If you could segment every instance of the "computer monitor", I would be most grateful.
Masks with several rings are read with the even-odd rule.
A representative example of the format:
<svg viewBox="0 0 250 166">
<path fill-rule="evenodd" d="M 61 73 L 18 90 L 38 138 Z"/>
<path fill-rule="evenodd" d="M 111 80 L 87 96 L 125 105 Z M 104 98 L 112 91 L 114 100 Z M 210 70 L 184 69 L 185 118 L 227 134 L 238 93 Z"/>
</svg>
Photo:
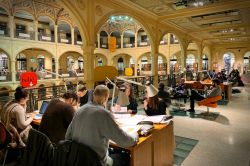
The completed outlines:
<svg viewBox="0 0 250 166">
<path fill-rule="evenodd" d="M 49 101 L 43 101 L 39 111 L 39 114 L 44 114 L 44 112 L 45 112 L 47 107 L 49 103 Z"/>
</svg>

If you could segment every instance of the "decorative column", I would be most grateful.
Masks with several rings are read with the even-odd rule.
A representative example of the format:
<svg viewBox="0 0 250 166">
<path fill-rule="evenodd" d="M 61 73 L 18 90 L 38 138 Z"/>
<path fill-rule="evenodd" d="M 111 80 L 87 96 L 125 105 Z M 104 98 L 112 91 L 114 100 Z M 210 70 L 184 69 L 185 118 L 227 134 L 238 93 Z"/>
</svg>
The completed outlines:
<svg viewBox="0 0 250 166">
<path fill-rule="evenodd" d="M 181 68 L 180 67 L 181 72 L 185 67 L 186 69 L 186 55 L 187 51 L 185 47 L 181 52 L 180 62 Z"/>
<path fill-rule="evenodd" d="M 97 48 L 100 48 L 100 33 L 98 33 L 97 36 L 97 44 L 98 44 Z"/>
<path fill-rule="evenodd" d="M 58 25 L 54 25 L 54 33 L 55 39 L 55 43 L 58 43 Z"/>
<path fill-rule="evenodd" d="M 16 72 L 17 74 L 16 69 L 16 61 L 15 60 L 11 60 L 11 70 L 12 82 L 16 82 Z"/>
<path fill-rule="evenodd" d="M 170 63 L 171 57 L 170 50 L 171 52 L 170 48 L 171 50 L 170 45 L 170 33 L 167 34 L 168 39 L 167 43 L 168 51 L 167 66 L 167 74 L 170 74 Z"/>
<path fill-rule="evenodd" d="M 198 71 L 201 71 L 202 69 L 202 63 L 203 59 L 202 54 L 202 46 L 200 43 L 198 46 L 197 54 L 198 52 L 197 59 L 198 67 Z"/>
<path fill-rule="evenodd" d="M 120 35 L 121 41 L 121 50 L 124 46 L 123 45 L 123 35 Z"/>
<path fill-rule="evenodd" d="M 14 38 L 14 33 L 15 27 L 14 20 L 14 16 L 9 16 L 9 28 L 10 38 Z"/>
<path fill-rule="evenodd" d="M 75 39 L 75 33 L 73 32 L 75 32 L 73 27 L 72 29 L 71 27 L 71 44 L 74 45 Z"/>
<path fill-rule="evenodd" d="M 135 48 L 137 48 L 138 44 L 137 40 L 138 34 L 136 31 L 135 36 Z"/>
<path fill-rule="evenodd" d="M 94 62 L 95 58 L 94 53 L 95 45 L 86 45 L 88 46 L 83 46 L 83 53 L 85 58 L 85 62 L 88 62 L 84 64 L 84 79 L 86 83 L 86 87 L 89 89 L 93 89 L 94 87 Z"/>
<path fill-rule="evenodd" d="M 137 76 L 138 64 L 138 60 L 136 58 L 134 66 L 134 76 Z"/>
<path fill-rule="evenodd" d="M 151 60 L 152 58 L 151 70 L 154 80 L 153 79 L 153 84 L 157 89 L 158 87 L 158 63 L 159 47 L 159 42 L 155 42 L 158 40 L 156 40 L 155 39 L 154 44 L 155 45 L 151 46 Z"/>
<path fill-rule="evenodd" d="M 38 34 L 39 36 L 38 31 L 38 20 L 34 20 L 34 26 L 35 32 L 34 33 L 35 37 L 35 41 L 38 41 Z"/>
<path fill-rule="evenodd" d="M 55 59 L 55 67 L 56 79 L 58 79 L 59 69 L 59 61 L 57 57 Z"/>
</svg>

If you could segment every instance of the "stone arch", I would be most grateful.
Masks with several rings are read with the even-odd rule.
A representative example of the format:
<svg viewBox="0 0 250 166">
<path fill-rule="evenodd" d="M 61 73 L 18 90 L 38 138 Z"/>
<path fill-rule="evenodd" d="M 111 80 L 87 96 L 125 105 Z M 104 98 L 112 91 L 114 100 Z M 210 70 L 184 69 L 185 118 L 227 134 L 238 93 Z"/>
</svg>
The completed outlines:
<svg viewBox="0 0 250 166">
<path fill-rule="evenodd" d="M 108 64 L 108 60 L 106 56 L 105 55 L 100 53 L 93 54 L 95 55 L 95 67 L 97 67 L 99 62 L 98 61 L 101 57 L 102 60 L 103 65 L 102 63 L 103 67 L 104 66 Z"/>
<path fill-rule="evenodd" d="M 113 11 L 111 12 L 110 12 L 103 16 L 100 20 L 96 25 L 96 33 L 97 33 L 103 24 L 108 20 L 110 16 L 115 15 L 125 15 L 130 17 L 134 19 L 134 21 L 136 21 L 145 31 L 148 35 L 151 46 L 153 43 L 151 42 L 153 42 L 152 38 L 153 34 L 148 26 L 143 20 L 144 19 L 139 16 L 137 16 L 129 12 Z"/>
<path fill-rule="evenodd" d="M 72 4 L 71 5 L 72 1 L 65 0 L 61 0 L 59 1 L 58 2 L 59 6 L 60 5 L 67 10 L 67 11 L 74 20 L 75 24 L 77 25 L 82 38 L 82 40 L 85 46 L 86 45 L 92 44 L 94 43 L 90 43 L 92 36 L 89 36 L 89 34 L 87 30 L 86 22 L 83 21 L 82 16 L 79 12 L 75 12 L 77 11 L 74 6 L 76 6 Z"/>
<path fill-rule="evenodd" d="M 50 15 L 46 14 L 41 14 L 37 16 L 37 19 L 38 21 L 40 17 L 41 20 L 41 17 L 45 17 L 49 19 L 53 24 L 54 25 L 57 23 L 55 21 Z"/>
<path fill-rule="evenodd" d="M 14 53 L 12 54 L 16 55 L 20 53 L 25 50 L 30 49 L 37 49 L 46 51 L 52 55 L 52 58 L 55 58 L 55 53 L 48 49 L 48 47 L 42 44 L 38 46 L 37 45 L 36 43 L 31 45 L 29 42 L 27 45 L 23 45 L 22 47 L 18 47 L 18 49 L 14 50 Z"/>
<path fill-rule="evenodd" d="M 32 16 L 32 20 L 36 20 L 36 19 L 35 15 L 28 10 L 22 9 L 18 10 L 16 10 L 13 14 L 14 17 L 17 13 L 22 12 L 26 13 Z"/>
<path fill-rule="evenodd" d="M 83 67 L 84 65 L 84 57 L 80 52 L 74 51 L 65 51 L 64 53 L 60 55 L 58 60 L 59 64 L 59 74 L 68 74 L 68 69 L 69 65 L 68 58 L 71 57 L 73 61 L 72 60 L 73 64 L 73 68 L 77 71 L 75 72 L 80 73 L 84 70 L 82 69 L 81 71 L 77 70 L 79 69 L 79 57 L 83 58 Z"/>
</svg>

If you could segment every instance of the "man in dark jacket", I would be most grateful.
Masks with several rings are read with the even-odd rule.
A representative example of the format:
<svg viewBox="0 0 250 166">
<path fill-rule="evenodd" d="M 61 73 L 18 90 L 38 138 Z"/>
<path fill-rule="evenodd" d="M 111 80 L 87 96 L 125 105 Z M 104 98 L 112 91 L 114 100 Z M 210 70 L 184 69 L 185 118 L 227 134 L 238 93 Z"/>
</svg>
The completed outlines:
<svg viewBox="0 0 250 166">
<path fill-rule="evenodd" d="M 77 99 L 77 95 L 72 93 L 73 92 L 66 92 L 63 96 L 63 100 L 55 99 L 51 100 L 42 118 L 41 123 L 39 127 L 39 131 L 40 131 L 47 135 L 53 143 L 58 143 L 58 141 L 62 140 L 65 138 L 65 134 L 68 127 L 72 120 L 75 111 L 71 104 L 75 103 Z"/>
</svg>

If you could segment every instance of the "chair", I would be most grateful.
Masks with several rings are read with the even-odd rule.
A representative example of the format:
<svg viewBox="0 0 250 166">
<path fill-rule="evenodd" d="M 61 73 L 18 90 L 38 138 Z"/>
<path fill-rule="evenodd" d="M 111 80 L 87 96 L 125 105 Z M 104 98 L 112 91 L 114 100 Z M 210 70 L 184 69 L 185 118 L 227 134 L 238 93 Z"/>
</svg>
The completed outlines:
<svg viewBox="0 0 250 166">
<path fill-rule="evenodd" d="M 207 106 L 207 113 L 209 113 L 209 107 L 211 107 L 216 108 L 218 104 L 216 103 L 223 98 L 221 97 L 223 96 L 214 96 L 216 97 L 207 98 L 200 101 L 198 101 L 198 105 L 200 106 L 204 105 L 202 106 Z"/>
<path fill-rule="evenodd" d="M 220 85 L 222 92 L 223 100 L 227 99 L 226 98 L 226 96 L 224 95 L 226 95 L 225 91 L 225 87 L 223 83 L 220 84 Z"/>
<path fill-rule="evenodd" d="M 15 148 L 14 147 L 11 143 L 12 141 L 12 137 L 10 133 L 6 128 L 4 124 L 1 121 L 0 123 L 0 150 L 4 152 L 4 154 L 3 152 L 4 156 L 2 166 L 4 166 L 6 161 L 7 156 L 9 148 L 13 148 L 11 147 Z"/>
</svg>

